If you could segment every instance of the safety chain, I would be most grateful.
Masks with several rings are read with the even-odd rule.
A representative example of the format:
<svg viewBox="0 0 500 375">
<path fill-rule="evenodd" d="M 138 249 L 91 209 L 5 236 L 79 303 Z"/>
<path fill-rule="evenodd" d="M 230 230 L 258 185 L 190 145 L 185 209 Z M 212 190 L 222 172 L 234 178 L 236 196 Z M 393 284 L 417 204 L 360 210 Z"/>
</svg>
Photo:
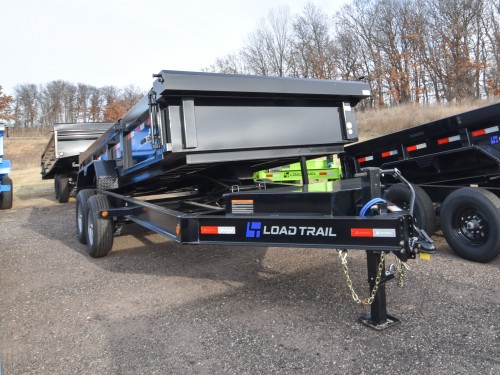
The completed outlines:
<svg viewBox="0 0 500 375">
<path fill-rule="evenodd" d="M 402 261 L 398 258 L 396 260 L 397 270 L 398 268 L 398 273 L 397 286 L 401 288 L 404 286 L 405 270 L 406 269 L 404 266 Z"/>
<path fill-rule="evenodd" d="M 369 298 L 360 299 L 354 289 L 352 281 L 349 275 L 348 263 L 347 258 L 347 250 L 337 250 L 342 264 L 343 270 L 346 280 L 348 287 L 352 295 L 353 299 L 357 304 L 370 305 L 372 304 L 374 300 L 381 281 L 382 275 L 382 271 L 384 267 L 384 262 L 385 256 L 384 252 L 381 252 L 380 261 L 378 265 L 377 273 L 374 285 L 370 294 Z"/>
</svg>

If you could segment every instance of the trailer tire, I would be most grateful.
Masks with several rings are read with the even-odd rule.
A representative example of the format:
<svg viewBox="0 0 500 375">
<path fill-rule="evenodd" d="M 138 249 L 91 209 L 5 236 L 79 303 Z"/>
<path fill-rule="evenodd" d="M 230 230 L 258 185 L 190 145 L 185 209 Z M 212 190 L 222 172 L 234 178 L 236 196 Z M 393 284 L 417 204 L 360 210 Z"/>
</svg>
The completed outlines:
<svg viewBox="0 0 500 375">
<path fill-rule="evenodd" d="M 4 185 L 10 185 L 11 188 L 10 191 L 5 191 L 2 193 L 0 193 L 0 209 L 11 209 L 13 205 L 13 185 L 12 181 L 8 176 L 4 176 L 1 180 L 1 184 Z"/>
<path fill-rule="evenodd" d="M 426 192 L 422 188 L 417 185 L 412 184 L 416 194 L 415 198 L 414 215 L 415 223 L 417 227 L 423 229 L 428 235 L 432 235 L 435 230 L 435 226 L 436 216 L 434 207 L 432 201 Z M 408 187 L 404 183 L 399 183 L 391 186 L 384 194 L 384 199 L 389 201 L 406 210 L 410 209 L 409 208 L 411 197 L 411 193 Z"/>
<path fill-rule="evenodd" d="M 442 204 L 440 212 L 441 220 L 441 225 L 444 237 L 454 252 L 458 254 L 462 258 L 478 262 L 487 262 L 492 260 L 500 254 L 500 199 L 495 195 L 489 191 L 479 188 L 461 188 L 449 194 Z"/>
<path fill-rule="evenodd" d="M 68 176 L 64 175 L 56 175 L 56 199 L 57 199 L 59 203 L 67 203 L 69 199 L 70 191 L 70 187 L 69 180 Z"/>
<path fill-rule="evenodd" d="M 88 207 L 87 226 L 86 234 L 87 236 L 87 251 L 89 255 L 95 258 L 98 258 L 106 256 L 112 248 L 114 231 L 113 220 L 101 217 L 100 212 L 109 209 L 109 203 L 108 198 L 104 195 L 99 194 L 90 197 L 87 203 Z"/>
<path fill-rule="evenodd" d="M 59 181 L 59 176 L 57 173 L 54 177 L 54 184 L 55 198 L 58 202 L 59 200 L 59 184 L 58 179 Z"/>
<path fill-rule="evenodd" d="M 88 213 L 88 200 L 91 196 L 95 195 L 95 191 L 91 189 L 83 189 L 78 192 L 76 199 L 76 226 L 78 239 L 82 244 L 86 244 L 87 217 Z"/>
</svg>

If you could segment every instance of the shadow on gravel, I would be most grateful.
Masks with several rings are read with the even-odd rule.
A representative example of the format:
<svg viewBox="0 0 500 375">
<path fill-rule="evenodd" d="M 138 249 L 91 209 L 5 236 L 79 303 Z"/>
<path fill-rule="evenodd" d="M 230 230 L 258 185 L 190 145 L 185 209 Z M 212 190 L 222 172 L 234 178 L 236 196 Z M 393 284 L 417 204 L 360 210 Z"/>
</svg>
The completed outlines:
<svg viewBox="0 0 500 375">
<path fill-rule="evenodd" d="M 465 261 L 454 255 L 440 238 L 438 248 L 446 248 L 429 262 L 410 262 L 415 270 L 409 274 L 406 287 L 399 290 L 393 281 L 387 285 L 388 312 L 401 319 L 402 324 L 384 332 L 375 332 L 357 323 L 358 316 L 367 314 L 369 308 L 355 305 L 348 290 L 336 252 L 331 250 L 208 246 L 184 246 L 132 225 L 120 236 L 116 237 L 113 251 L 106 258 L 92 259 L 85 254 L 85 247 L 77 241 L 74 225 L 74 204 L 32 209 L 27 226 L 41 235 L 59 242 L 85 258 L 92 276 L 92 305 L 83 333 L 93 327 L 104 342 L 82 355 L 80 365 L 90 373 L 101 363 L 107 363 L 106 373 L 126 374 L 147 373 L 170 374 L 242 374 L 295 373 L 322 374 L 441 373 L 446 374 L 499 373 L 498 313 L 499 309 L 498 274 L 499 259 L 485 265 Z M 368 295 L 364 252 L 350 252 L 351 278 L 361 298 Z"/>
</svg>

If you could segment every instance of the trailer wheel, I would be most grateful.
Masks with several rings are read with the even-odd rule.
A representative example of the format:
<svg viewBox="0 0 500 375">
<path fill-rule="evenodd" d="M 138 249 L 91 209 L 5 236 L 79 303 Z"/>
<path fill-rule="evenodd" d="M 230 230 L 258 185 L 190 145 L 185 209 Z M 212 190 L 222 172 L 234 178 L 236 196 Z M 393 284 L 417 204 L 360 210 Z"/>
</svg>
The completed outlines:
<svg viewBox="0 0 500 375">
<path fill-rule="evenodd" d="M 78 239 L 82 244 L 86 244 L 87 217 L 88 213 L 88 206 L 87 202 L 89 198 L 95 194 L 94 190 L 90 189 L 84 189 L 79 191 L 77 195 L 76 202 L 76 226 Z"/>
<path fill-rule="evenodd" d="M 59 203 L 67 203 L 69 199 L 70 191 L 70 187 L 69 180 L 68 176 L 64 175 L 56 175 L 56 199 L 57 199 Z"/>
<path fill-rule="evenodd" d="M 424 230 L 428 235 L 432 235 L 435 230 L 435 220 L 436 220 L 434 207 L 432 201 L 426 192 L 422 188 L 417 185 L 412 184 L 416 194 L 415 198 L 414 217 L 416 226 Z M 389 201 L 406 210 L 409 210 L 411 198 L 411 192 L 405 184 L 399 183 L 391 186 L 384 194 L 384 198 Z"/>
<path fill-rule="evenodd" d="M 500 199 L 492 193 L 486 190 L 479 188 L 462 188 L 450 193 L 441 206 L 441 225 L 444 236 L 451 248 L 460 256 L 471 261 L 484 262 L 490 261 L 497 257 L 500 253 Z"/>
<path fill-rule="evenodd" d="M 59 200 L 59 184 L 58 179 L 59 181 L 59 174 L 56 174 L 54 177 L 54 184 L 55 198 L 58 202 Z"/>
<path fill-rule="evenodd" d="M 113 244 L 113 236 L 114 232 L 113 227 L 113 221 L 109 219 L 101 217 L 100 212 L 108 209 L 109 205 L 108 198 L 104 195 L 94 195 L 89 198 L 87 203 L 88 207 L 87 226 L 86 235 L 87 233 L 87 251 L 89 255 L 95 258 L 105 257 L 111 249 Z"/>
<path fill-rule="evenodd" d="M 10 185 L 11 189 L 10 191 L 5 191 L 2 193 L 0 193 L 0 209 L 11 209 L 13 204 L 13 185 L 12 181 L 8 176 L 4 176 L 1 180 L 1 184 L 4 185 Z"/>
</svg>

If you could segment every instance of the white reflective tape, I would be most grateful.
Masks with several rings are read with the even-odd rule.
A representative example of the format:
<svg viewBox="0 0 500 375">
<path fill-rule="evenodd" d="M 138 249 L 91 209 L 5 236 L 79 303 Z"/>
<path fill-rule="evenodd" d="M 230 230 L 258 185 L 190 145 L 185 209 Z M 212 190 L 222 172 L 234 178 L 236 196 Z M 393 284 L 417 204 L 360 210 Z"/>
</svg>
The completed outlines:
<svg viewBox="0 0 500 375">
<path fill-rule="evenodd" d="M 235 234 L 236 232 L 235 227 L 227 227 L 219 226 L 218 229 L 218 234 Z"/>
<path fill-rule="evenodd" d="M 394 229 L 378 229 L 374 228 L 373 231 L 373 237 L 396 237 L 396 230 Z"/>
<path fill-rule="evenodd" d="M 487 134 L 499 131 L 499 127 L 498 126 L 494 126 L 494 127 L 487 128 L 485 129 L 485 133 Z"/>
</svg>

